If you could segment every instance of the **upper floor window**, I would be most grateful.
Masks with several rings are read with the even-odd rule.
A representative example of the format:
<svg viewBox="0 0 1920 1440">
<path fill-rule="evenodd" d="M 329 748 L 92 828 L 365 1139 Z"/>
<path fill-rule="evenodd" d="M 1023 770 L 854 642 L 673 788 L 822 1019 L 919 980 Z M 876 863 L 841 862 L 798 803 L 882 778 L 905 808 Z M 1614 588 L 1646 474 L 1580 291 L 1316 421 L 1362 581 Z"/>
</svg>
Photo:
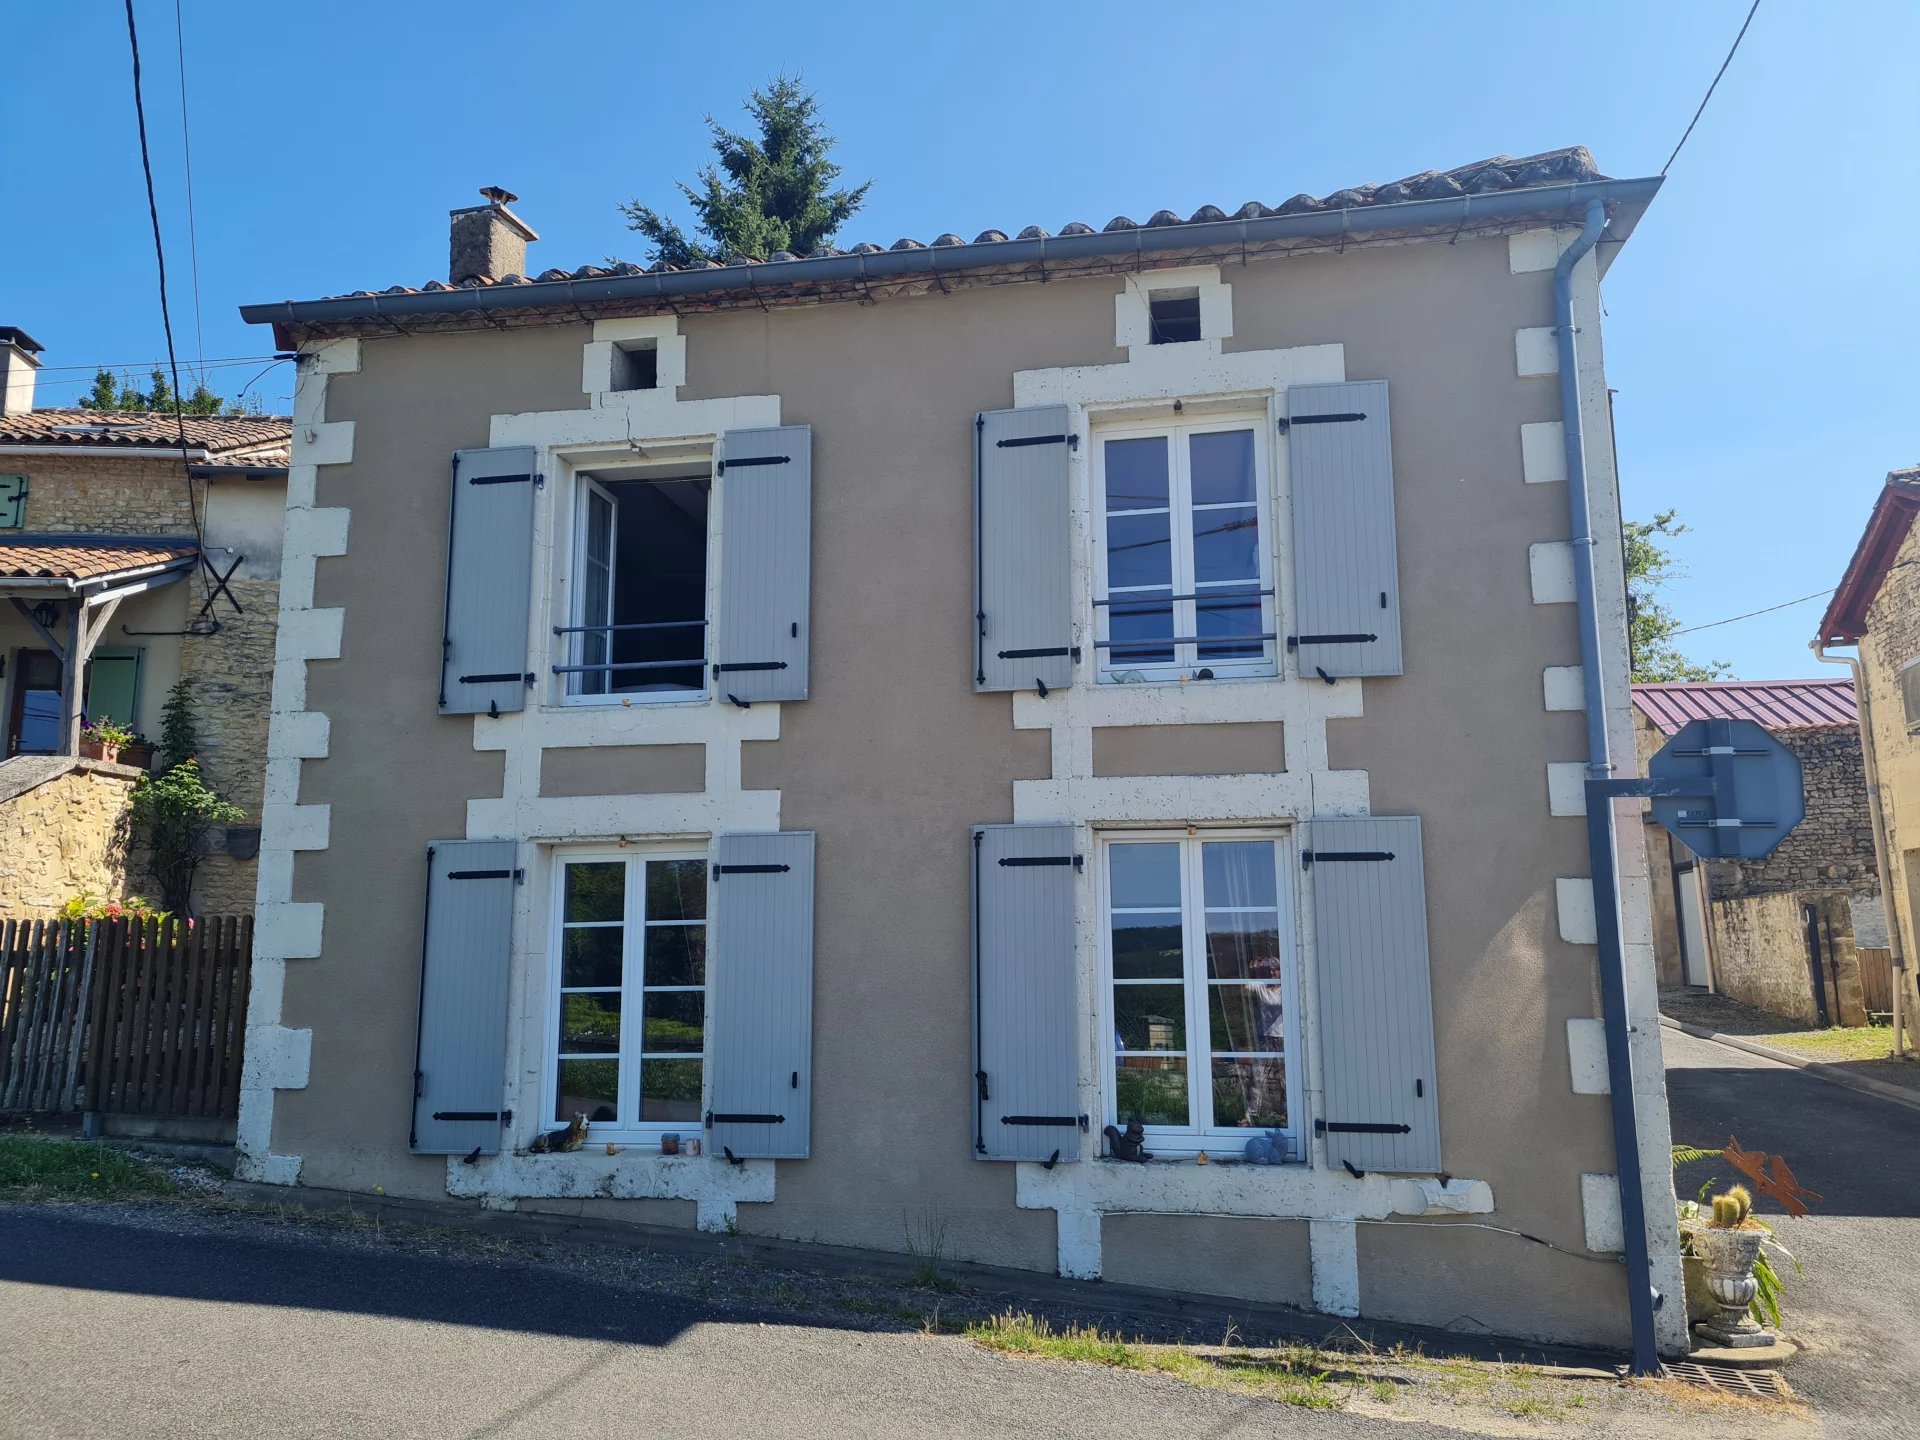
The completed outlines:
<svg viewBox="0 0 1920 1440">
<path fill-rule="evenodd" d="M 703 464 L 636 474 L 582 474 L 578 487 L 573 574 L 575 578 L 566 670 L 569 697 L 688 698 L 705 694 L 711 466 Z"/>
<path fill-rule="evenodd" d="M 1920 657 L 1908 662 L 1900 671 L 1899 678 L 1906 727 L 1910 734 L 1920 732 Z"/>
<path fill-rule="evenodd" d="M 20 529 L 25 527 L 25 509 L 29 486 L 28 477 L 23 474 L 0 474 L 0 529 Z"/>
<path fill-rule="evenodd" d="M 550 1119 L 564 1123 L 583 1113 L 597 1132 L 647 1138 L 675 1128 L 699 1127 L 704 1078 L 707 932 L 707 857 L 703 854 L 568 855 L 560 863 L 551 995 Z"/>
<path fill-rule="evenodd" d="M 1163 1146 L 1201 1148 L 1209 1141 L 1230 1143 L 1235 1151 L 1257 1129 L 1288 1129 L 1297 1025 L 1289 837 L 1272 833 L 1148 834 L 1109 839 L 1103 846 L 1104 962 L 1112 1067 L 1107 1076 L 1108 1120 L 1124 1125 L 1135 1116 Z"/>
<path fill-rule="evenodd" d="M 1205 679 L 1275 674 L 1273 575 L 1264 424 L 1245 419 L 1095 433 L 1096 492 L 1102 505 L 1097 544 L 1096 640 L 1102 680 Z"/>
</svg>

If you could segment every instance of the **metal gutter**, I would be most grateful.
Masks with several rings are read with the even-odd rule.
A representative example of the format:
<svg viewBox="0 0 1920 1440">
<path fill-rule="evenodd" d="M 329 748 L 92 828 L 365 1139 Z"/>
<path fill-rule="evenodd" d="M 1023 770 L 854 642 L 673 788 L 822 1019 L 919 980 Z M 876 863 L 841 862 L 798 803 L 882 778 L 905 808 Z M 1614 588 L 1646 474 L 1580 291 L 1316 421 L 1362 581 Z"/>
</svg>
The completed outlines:
<svg viewBox="0 0 1920 1440">
<path fill-rule="evenodd" d="M 307 327 L 423 316 L 591 306 L 836 283 L 892 281 L 992 268 L 1065 266 L 1094 259 L 1142 259 L 1149 254 L 1258 245 L 1286 239 L 1347 237 L 1396 230 L 1469 225 L 1606 205 L 1650 201 L 1662 182 L 1657 178 L 1583 181 L 1462 196 L 1287 215 L 949 246 L 900 249 L 701 269 L 246 305 L 239 312 L 247 323 Z"/>
<path fill-rule="evenodd" d="M 189 446 L 184 450 L 175 441 L 162 444 L 89 445 L 33 444 L 14 444 L 0 443 L 0 455 L 63 456 L 130 458 L 146 458 L 165 461 L 184 456 L 189 462 L 204 462 L 211 458 L 211 452 L 203 446 Z"/>
</svg>

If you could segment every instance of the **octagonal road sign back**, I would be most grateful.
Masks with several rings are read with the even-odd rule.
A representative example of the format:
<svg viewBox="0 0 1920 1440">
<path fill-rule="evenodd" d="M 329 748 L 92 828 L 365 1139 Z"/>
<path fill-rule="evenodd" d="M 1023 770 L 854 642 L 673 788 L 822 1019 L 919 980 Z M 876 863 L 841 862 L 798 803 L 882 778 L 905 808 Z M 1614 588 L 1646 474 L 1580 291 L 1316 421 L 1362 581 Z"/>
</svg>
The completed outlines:
<svg viewBox="0 0 1920 1440">
<path fill-rule="evenodd" d="M 1648 763 L 1649 779 L 1709 782 L 1714 793 L 1695 797 L 1654 798 L 1651 805 L 1654 819 L 1697 856 L 1708 859 L 1760 859 L 1771 853 L 1805 814 L 1802 768 L 1798 759 L 1755 721 L 1728 719 L 1704 719 L 1688 722 Z"/>
</svg>

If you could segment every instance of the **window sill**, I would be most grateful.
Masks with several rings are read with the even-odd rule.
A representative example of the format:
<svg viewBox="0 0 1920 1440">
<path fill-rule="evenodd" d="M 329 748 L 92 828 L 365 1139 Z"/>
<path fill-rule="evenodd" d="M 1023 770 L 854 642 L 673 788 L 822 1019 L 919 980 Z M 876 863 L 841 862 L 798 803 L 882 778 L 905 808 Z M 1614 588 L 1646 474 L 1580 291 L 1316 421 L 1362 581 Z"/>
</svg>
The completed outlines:
<svg viewBox="0 0 1920 1440">
<path fill-rule="evenodd" d="M 713 697 L 707 693 L 647 695 L 588 695 L 563 697 L 557 704 L 542 707 L 551 710 L 570 710 L 583 709 L 687 707 L 705 706 L 711 703 Z"/>
<path fill-rule="evenodd" d="M 761 1160 L 734 1165 L 714 1156 L 662 1156 L 656 1147 L 623 1149 L 616 1155 L 606 1155 L 604 1140 L 569 1154 L 520 1154 L 509 1152 L 482 1158 L 470 1165 L 459 1157 L 448 1157 L 446 1186 L 449 1195 L 478 1198 L 682 1199 L 700 1202 L 770 1202 L 774 1196 L 775 1161 Z"/>
<path fill-rule="evenodd" d="M 1059 1163 L 1051 1172 L 1035 1161 L 1017 1165 L 1016 1202 L 1021 1208 L 1086 1213 L 1190 1214 L 1278 1219 L 1341 1219 L 1491 1213 L 1494 1195 L 1486 1182 L 1456 1178 L 1419 1177 L 1372 1172 L 1357 1178 L 1340 1169 L 1328 1170 L 1297 1161 L 1275 1166 L 1220 1162 L 1203 1166 L 1169 1157 L 1143 1163 L 1101 1158 L 1078 1164 Z"/>
</svg>

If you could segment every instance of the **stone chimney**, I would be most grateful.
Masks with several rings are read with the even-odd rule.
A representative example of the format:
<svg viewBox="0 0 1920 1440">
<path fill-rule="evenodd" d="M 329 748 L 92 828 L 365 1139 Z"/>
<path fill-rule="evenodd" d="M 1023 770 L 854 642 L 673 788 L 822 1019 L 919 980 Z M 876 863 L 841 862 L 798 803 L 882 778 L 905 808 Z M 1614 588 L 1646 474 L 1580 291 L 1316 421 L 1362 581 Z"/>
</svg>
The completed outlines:
<svg viewBox="0 0 1920 1440">
<path fill-rule="evenodd" d="M 473 279 L 488 282 L 526 273 L 526 245 L 540 237 L 507 207 L 519 197 L 495 185 L 481 188 L 480 192 L 489 202 L 482 206 L 451 210 L 449 281 L 456 286 Z"/>
<path fill-rule="evenodd" d="M 34 408 L 36 381 L 35 373 L 42 363 L 36 358 L 44 348 L 23 331 L 14 327 L 0 326 L 0 415 L 8 416 L 27 413 Z"/>
</svg>

